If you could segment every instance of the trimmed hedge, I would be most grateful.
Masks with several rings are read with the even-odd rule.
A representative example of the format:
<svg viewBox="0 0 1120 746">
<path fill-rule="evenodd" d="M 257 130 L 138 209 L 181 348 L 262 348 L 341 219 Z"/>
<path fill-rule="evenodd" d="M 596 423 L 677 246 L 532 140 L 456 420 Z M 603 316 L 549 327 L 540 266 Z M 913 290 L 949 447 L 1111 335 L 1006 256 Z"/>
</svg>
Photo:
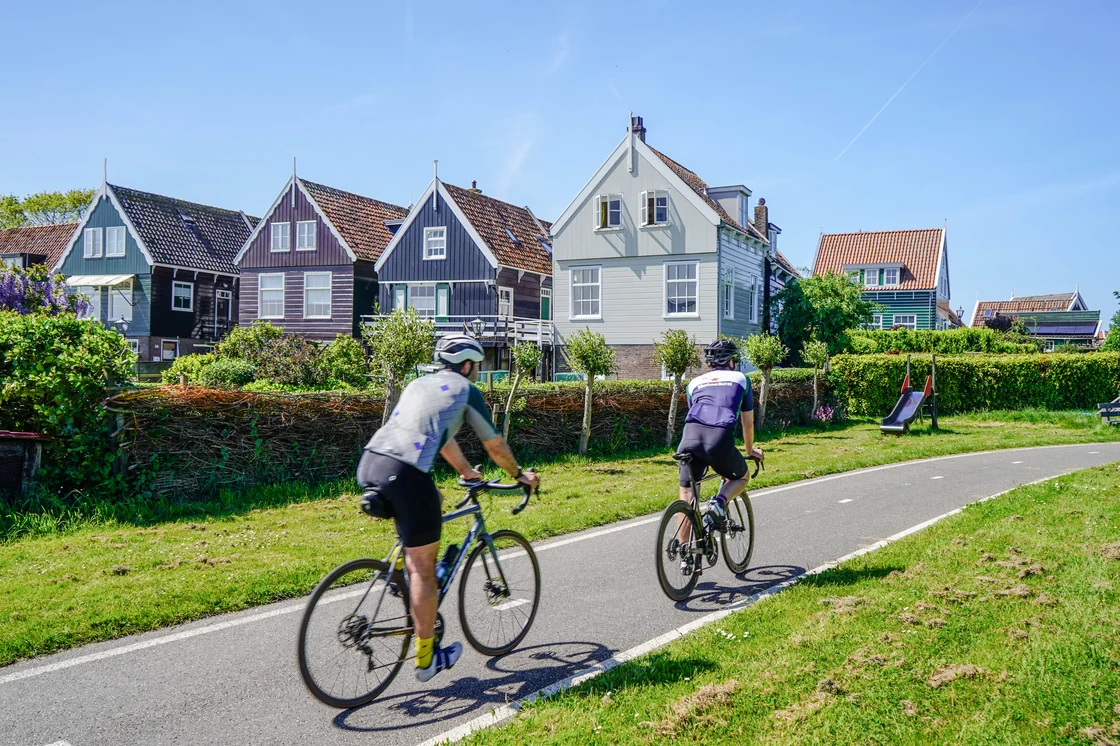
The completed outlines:
<svg viewBox="0 0 1120 746">
<path fill-rule="evenodd" d="M 936 387 L 939 412 L 947 414 L 986 410 L 1036 408 L 1055 410 L 1095 409 L 1097 404 L 1115 398 L 1120 392 L 1120 353 L 1066 354 L 1058 353 L 1031 355 L 981 355 L 937 356 Z M 897 402 L 905 375 L 906 358 L 898 355 L 840 355 L 832 359 L 829 383 L 838 399 L 852 415 L 886 416 Z M 931 367 L 931 357 L 914 357 L 911 362 L 911 384 L 916 389 L 923 387 Z"/>
<path fill-rule="evenodd" d="M 1020 343 L 993 329 L 964 327 L 950 330 L 859 330 L 850 332 L 849 352 L 853 354 L 875 354 L 895 352 L 952 354 L 971 353 L 1006 354 L 1030 354 L 1039 352 L 1038 345 L 1031 343 Z"/>
</svg>

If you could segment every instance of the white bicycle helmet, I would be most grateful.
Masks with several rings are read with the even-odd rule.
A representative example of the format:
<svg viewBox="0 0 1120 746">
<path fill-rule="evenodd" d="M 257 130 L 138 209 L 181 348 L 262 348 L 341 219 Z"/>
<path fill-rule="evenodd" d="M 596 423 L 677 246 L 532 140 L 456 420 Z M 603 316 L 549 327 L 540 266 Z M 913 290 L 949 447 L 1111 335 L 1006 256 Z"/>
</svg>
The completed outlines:
<svg viewBox="0 0 1120 746">
<path fill-rule="evenodd" d="M 458 365 L 467 360 L 481 362 L 485 356 L 483 349 L 476 339 L 464 334 L 452 334 L 440 338 L 437 343 L 434 355 L 436 362 L 448 365 Z"/>
</svg>

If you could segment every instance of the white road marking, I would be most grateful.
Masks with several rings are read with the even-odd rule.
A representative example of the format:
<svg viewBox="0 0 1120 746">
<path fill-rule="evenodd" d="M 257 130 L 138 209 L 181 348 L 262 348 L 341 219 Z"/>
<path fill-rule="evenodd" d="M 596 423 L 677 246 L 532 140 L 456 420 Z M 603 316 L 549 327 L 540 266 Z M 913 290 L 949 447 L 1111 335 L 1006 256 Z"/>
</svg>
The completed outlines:
<svg viewBox="0 0 1120 746">
<path fill-rule="evenodd" d="M 942 475 L 937 475 L 939 476 L 935 476 L 931 477 L 931 480 L 937 480 L 942 479 L 945 477 Z"/>
<path fill-rule="evenodd" d="M 304 601 L 267 611 L 243 616 L 89 654 L 76 656 L 52 663 L 26 668 L 0 677 L 0 686 L 32 677 L 126 654 L 301 611 L 304 607 Z M 891 469 L 944 460 L 994 454 L 1003 451 L 1021 451 L 1045 448 L 1061 448 L 1084 447 L 1084 444 L 1065 444 L 1050 446 L 1039 446 L 956 454 L 871 467 L 801 481 L 752 493 L 751 497 L 755 499 L 794 489 L 798 489 L 830 481 Z M 534 548 L 536 553 L 659 521 L 660 513 L 619 525 L 559 540 Z M 330 599 L 332 601 L 350 597 L 350 591 Z"/>
<path fill-rule="evenodd" d="M 1022 460 L 1019 460 L 1011 462 L 1014 466 L 1015 465 L 1023 464 L 1025 462 Z"/>
<path fill-rule="evenodd" d="M 435 746 L 459 741 L 476 731 L 499 724 L 515 716 L 525 705 L 580 684 L 633 659 L 654 651 L 685 635 L 776 594 L 805 578 L 834 568 L 842 563 L 878 549 L 924 529 L 946 518 L 962 512 L 963 508 L 957 508 L 812 569 L 804 573 L 770 587 L 743 600 L 711 613 L 589 667 L 571 676 L 552 684 L 511 703 L 420 743 L 418 746 Z M 997 498 L 1019 488 L 1057 479 L 1076 470 L 1072 470 L 1061 474 L 1033 481 L 978 500 L 975 504 Z"/>
<path fill-rule="evenodd" d="M 59 740 L 50 744 L 47 744 L 47 746 L 73 746 L 67 741 L 63 740 Z"/>
<path fill-rule="evenodd" d="M 838 501 L 838 503 L 842 504 L 851 502 L 854 500 L 850 498 L 847 499 L 843 499 Z"/>
<path fill-rule="evenodd" d="M 495 610 L 502 611 L 514 608 L 522 605 L 531 603 L 530 599 L 514 599 L 494 607 Z"/>
<path fill-rule="evenodd" d="M 1088 452 L 1088 455 L 1097 455 L 1101 452 L 1097 451 L 1092 451 Z"/>
</svg>

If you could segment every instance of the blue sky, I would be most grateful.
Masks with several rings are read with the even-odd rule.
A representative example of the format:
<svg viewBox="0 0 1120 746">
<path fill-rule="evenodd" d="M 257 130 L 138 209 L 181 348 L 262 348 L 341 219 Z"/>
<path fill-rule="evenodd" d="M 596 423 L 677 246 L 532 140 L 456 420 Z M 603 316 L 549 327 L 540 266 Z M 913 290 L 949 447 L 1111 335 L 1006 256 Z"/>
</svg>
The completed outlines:
<svg viewBox="0 0 1120 746">
<path fill-rule="evenodd" d="M 1111 317 L 1120 283 L 1120 257 L 1113 218 L 1120 193 L 1120 105 L 1115 79 L 1120 67 L 1120 5 L 1107 0 L 1062 3 L 958 0 L 935 3 L 861 2 L 726 3 L 612 2 L 497 3 L 415 2 L 385 3 L 54 3 L 49 15 L 27 2 L 7 8 L 0 64 L 8 72 L 0 128 L 0 194 L 99 185 L 103 155 L 113 182 L 260 215 L 273 202 L 297 155 L 301 176 L 403 205 L 423 191 L 438 157 L 441 178 L 522 204 L 549 219 L 557 217 L 623 135 L 628 109 L 645 117 L 649 142 L 713 183 L 744 183 L 771 206 L 771 219 L 782 227 L 781 249 L 798 267 L 810 264 L 819 232 L 934 227 L 948 222 L 953 305 L 970 311 L 976 299 L 1072 290 L 1077 282 L 1090 305 Z M 890 105 L 851 143 L 887 101 Z"/>
</svg>

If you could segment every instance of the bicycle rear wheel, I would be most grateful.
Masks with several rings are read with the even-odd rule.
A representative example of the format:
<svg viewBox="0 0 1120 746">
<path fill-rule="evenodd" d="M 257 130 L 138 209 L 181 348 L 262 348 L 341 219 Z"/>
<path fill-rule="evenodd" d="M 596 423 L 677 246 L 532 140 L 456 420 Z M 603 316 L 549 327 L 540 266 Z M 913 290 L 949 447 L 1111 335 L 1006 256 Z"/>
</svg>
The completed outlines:
<svg viewBox="0 0 1120 746">
<path fill-rule="evenodd" d="M 480 539 L 466 561 L 459 589 L 459 616 L 465 637 L 473 648 L 484 655 L 497 656 L 510 652 L 522 641 L 534 621 L 540 594 L 540 574 L 536 556 L 528 540 L 518 533 L 510 530 L 500 530 L 490 535 L 498 556 Z"/>
<path fill-rule="evenodd" d="M 727 508 L 726 530 L 721 534 L 725 563 L 732 573 L 737 575 L 747 571 L 753 553 L 755 536 L 753 510 L 748 496 L 744 493 L 728 503 Z"/>
<path fill-rule="evenodd" d="M 398 672 L 408 654 L 412 630 L 405 587 L 398 571 L 395 578 L 402 595 L 395 595 L 387 588 L 388 567 L 382 560 L 358 559 L 343 564 L 331 571 L 313 591 L 303 615 L 298 634 L 297 652 L 301 676 L 309 691 L 320 701 L 337 708 L 352 708 L 373 700 L 388 686 Z"/>
<path fill-rule="evenodd" d="M 693 527 L 694 513 L 690 505 L 683 500 L 676 500 L 667 507 L 661 520 L 657 536 L 656 565 L 661 588 L 670 599 L 677 602 L 688 599 L 696 585 L 703 560 L 703 556 L 693 551 L 696 540 Z"/>
</svg>

